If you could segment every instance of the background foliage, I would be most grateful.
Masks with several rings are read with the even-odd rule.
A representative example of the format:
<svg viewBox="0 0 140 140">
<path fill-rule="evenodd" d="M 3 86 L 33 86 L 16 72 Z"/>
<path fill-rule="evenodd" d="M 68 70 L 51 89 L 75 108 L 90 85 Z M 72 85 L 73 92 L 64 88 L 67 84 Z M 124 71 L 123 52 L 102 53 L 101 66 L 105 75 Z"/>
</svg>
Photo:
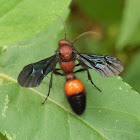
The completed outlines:
<svg viewBox="0 0 140 140">
<path fill-rule="evenodd" d="M 140 32 L 140 12 L 139 8 L 140 2 L 139 0 L 131 1 L 133 0 L 108 0 L 104 1 L 100 0 L 73 0 L 72 2 L 69 0 L 59 0 L 61 1 L 51 0 L 32 1 L 26 0 L 17 0 L 9 1 L 1 0 L 0 5 L 0 77 L 0 139 L 20 140 L 27 139 L 42 139 L 71 139 L 75 140 L 80 139 L 117 139 L 140 139 L 140 126 L 139 121 L 140 117 L 140 97 L 138 92 L 140 92 L 139 79 L 140 75 L 139 71 L 140 65 L 140 50 L 139 48 L 140 40 L 139 36 Z M 59 17 L 60 16 L 66 21 L 67 29 L 67 39 L 71 41 L 78 35 L 85 31 L 94 31 L 100 34 L 100 36 L 91 35 L 78 40 L 74 45 L 79 52 L 110 55 L 117 57 L 123 62 L 125 69 L 121 76 L 124 80 L 117 76 L 106 78 L 102 77 L 91 69 L 90 71 L 93 79 L 96 85 L 101 88 L 103 92 L 101 94 L 88 82 L 86 73 L 79 73 L 75 76 L 84 83 L 87 93 L 87 106 L 85 112 L 82 116 L 78 116 L 73 113 L 65 97 L 63 89 L 65 82 L 65 77 L 53 76 L 53 89 L 51 90 L 51 94 L 45 105 L 41 107 L 41 103 L 47 95 L 50 74 L 45 78 L 39 87 L 35 88 L 23 88 L 18 85 L 16 80 L 19 73 L 25 65 L 41 60 L 54 54 L 59 40 L 64 39 L 64 32 L 63 25 Z M 130 89 L 132 85 L 134 90 Z"/>
</svg>

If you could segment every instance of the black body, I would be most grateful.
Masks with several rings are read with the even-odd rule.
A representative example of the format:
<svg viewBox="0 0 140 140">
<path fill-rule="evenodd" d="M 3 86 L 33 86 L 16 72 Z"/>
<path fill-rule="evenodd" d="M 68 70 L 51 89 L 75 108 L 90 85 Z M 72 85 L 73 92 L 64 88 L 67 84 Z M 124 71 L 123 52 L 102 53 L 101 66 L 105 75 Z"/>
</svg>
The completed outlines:
<svg viewBox="0 0 140 140">
<path fill-rule="evenodd" d="M 85 91 L 77 94 L 75 94 L 71 96 L 67 96 L 68 101 L 71 106 L 73 110 L 77 115 L 81 115 L 84 111 L 86 106 L 86 92 Z"/>
</svg>

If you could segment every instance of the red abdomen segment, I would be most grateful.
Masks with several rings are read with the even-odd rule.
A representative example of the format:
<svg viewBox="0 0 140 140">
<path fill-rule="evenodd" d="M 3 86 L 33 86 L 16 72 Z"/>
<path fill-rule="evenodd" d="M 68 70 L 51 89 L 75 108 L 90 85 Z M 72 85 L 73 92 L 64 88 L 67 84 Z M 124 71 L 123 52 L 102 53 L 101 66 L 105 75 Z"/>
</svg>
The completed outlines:
<svg viewBox="0 0 140 140">
<path fill-rule="evenodd" d="M 68 74 L 66 77 L 67 81 L 65 85 L 65 93 L 67 97 L 68 101 L 70 104 L 73 110 L 76 114 L 80 115 L 84 112 L 86 105 L 86 93 L 84 89 L 84 86 L 80 80 L 77 80 L 73 74 Z"/>
</svg>

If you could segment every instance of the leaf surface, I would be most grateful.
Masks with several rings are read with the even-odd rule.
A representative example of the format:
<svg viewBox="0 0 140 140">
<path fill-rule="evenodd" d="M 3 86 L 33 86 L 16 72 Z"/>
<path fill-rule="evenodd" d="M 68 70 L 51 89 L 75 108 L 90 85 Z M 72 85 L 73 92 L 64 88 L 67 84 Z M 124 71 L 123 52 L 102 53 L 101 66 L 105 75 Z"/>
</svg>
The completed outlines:
<svg viewBox="0 0 140 140">
<path fill-rule="evenodd" d="M 100 76 L 97 72 L 90 70 L 94 83 L 102 90 L 102 94 L 90 84 L 89 80 L 87 83 L 87 76 L 85 72 L 79 73 L 76 74 L 77 78 L 84 83 L 87 94 L 87 104 L 86 109 L 83 115 L 79 116 L 73 113 L 66 99 L 64 92 L 65 77 L 57 76 L 53 75 L 53 88 L 45 105 L 41 105 L 48 92 L 48 88 L 50 75 L 46 76 L 39 87 L 35 88 L 24 88 L 19 86 L 16 81 L 19 73 L 25 65 L 41 60 L 53 55 L 58 46 L 58 41 L 62 39 L 59 34 L 63 27 L 60 22 L 57 21 L 47 29 L 39 33 L 33 37 L 3 49 L 3 50 L 0 56 L 0 77 L 10 82 L 0 85 L 0 125 L 0 130 L 2 134 L 7 136 L 8 139 L 22 139 L 33 140 L 59 139 L 71 140 L 84 139 L 97 139 L 101 140 L 106 139 L 106 140 L 113 139 L 140 139 L 140 110 L 139 112 L 140 104 L 140 95 L 136 92 L 118 76 L 105 78 Z"/>
<path fill-rule="evenodd" d="M 34 1 L 28 0 L 15 0 L 11 1 L 5 0 L 8 2 L 6 2 L 3 0 L 0 3 L 0 45 L 1 47 L 7 45 L 17 42 L 24 39 L 32 36 L 36 34 L 42 30 L 47 28 L 50 24 L 60 16 L 61 16 L 64 11 L 65 13 L 66 8 L 69 6 L 70 2 L 70 0 L 58 0 L 60 1 L 52 0 L 32 0 Z"/>
</svg>

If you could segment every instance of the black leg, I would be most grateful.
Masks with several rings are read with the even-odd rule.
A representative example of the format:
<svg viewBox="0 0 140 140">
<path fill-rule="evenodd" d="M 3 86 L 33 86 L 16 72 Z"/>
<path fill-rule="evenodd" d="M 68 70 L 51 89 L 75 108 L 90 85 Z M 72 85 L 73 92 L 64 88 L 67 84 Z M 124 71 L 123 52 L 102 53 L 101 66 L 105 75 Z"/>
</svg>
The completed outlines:
<svg viewBox="0 0 140 140">
<path fill-rule="evenodd" d="M 88 69 L 83 68 L 78 70 L 74 72 L 72 73 L 75 73 L 85 71 Z"/>
<path fill-rule="evenodd" d="M 65 74 L 63 74 L 57 71 L 61 69 L 55 69 L 53 72 L 54 74 L 62 76 L 65 76 Z"/>
<path fill-rule="evenodd" d="M 62 70 L 57 68 L 55 69 L 56 71 L 60 70 Z"/>
<path fill-rule="evenodd" d="M 90 80 L 91 84 L 94 85 L 95 88 L 101 92 L 102 92 L 101 89 L 98 88 L 93 82 L 91 78 L 91 76 L 88 69 L 87 68 L 88 80 Z"/>
<path fill-rule="evenodd" d="M 79 63 L 74 66 L 80 66 L 82 64 Z"/>
<path fill-rule="evenodd" d="M 45 103 L 50 93 L 50 89 L 52 88 L 52 79 L 53 73 L 52 71 L 51 76 L 49 86 L 49 90 L 47 96 L 43 102 L 41 103 L 44 104 Z"/>
</svg>

